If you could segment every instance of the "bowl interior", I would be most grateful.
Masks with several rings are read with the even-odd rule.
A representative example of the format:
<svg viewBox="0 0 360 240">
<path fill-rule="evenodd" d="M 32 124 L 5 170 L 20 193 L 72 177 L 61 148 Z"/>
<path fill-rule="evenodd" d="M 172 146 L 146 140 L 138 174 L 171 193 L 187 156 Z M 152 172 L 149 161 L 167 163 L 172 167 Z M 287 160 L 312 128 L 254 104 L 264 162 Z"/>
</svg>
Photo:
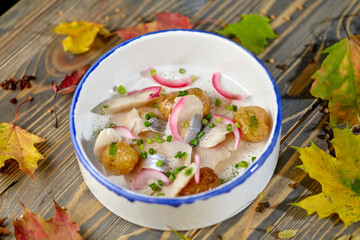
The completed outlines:
<svg viewBox="0 0 360 240">
<path fill-rule="evenodd" d="M 172 30 L 145 35 L 123 43 L 109 52 L 95 63 L 83 78 L 75 94 L 70 115 L 70 125 L 72 137 L 76 152 L 81 162 L 86 162 L 86 168 L 93 174 L 97 174 L 96 178 L 109 178 L 98 160 L 92 152 L 92 148 L 94 140 L 94 119 L 99 118 L 99 114 L 94 112 L 94 108 L 114 93 L 113 86 L 126 85 L 127 91 L 157 85 L 148 74 L 147 70 L 151 65 L 160 69 L 178 69 L 182 67 L 201 73 L 200 81 L 195 81 L 192 87 L 211 86 L 211 75 L 215 72 L 221 72 L 224 77 L 224 83 L 227 90 L 240 89 L 247 91 L 253 95 L 257 104 L 267 110 L 272 120 L 272 130 L 264 151 L 273 146 L 279 134 L 281 121 L 281 112 L 280 99 L 275 84 L 270 75 L 258 59 L 246 50 L 229 40 L 214 34 L 196 31 L 178 30 Z M 266 156 L 262 156 L 257 162 L 265 161 Z M 148 78 L 148 82 L 139 80 L 144 78 Z"/>
</svg>

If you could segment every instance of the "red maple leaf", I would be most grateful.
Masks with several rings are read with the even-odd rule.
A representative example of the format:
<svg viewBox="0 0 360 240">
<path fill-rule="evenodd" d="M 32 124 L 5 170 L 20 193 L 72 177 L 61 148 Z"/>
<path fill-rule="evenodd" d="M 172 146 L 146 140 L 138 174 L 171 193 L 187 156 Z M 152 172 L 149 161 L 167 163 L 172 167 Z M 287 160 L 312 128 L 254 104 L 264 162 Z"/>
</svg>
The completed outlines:
<svg viewBox="0 0 360 240">
<path fill-rule="evenodd" d="M 74 240 L 78 240 L 83 239 L 81 235 L 77 232 L 81 229 L 76 222 L 72 222 L 65 209 L 59 206 L 54 199 L 55 212 L 54 216 L 50 219 L 46 220 L 41 217 L 33 213 L 21 203 L 23 207 L 24 211 L 23 218 L 19 220 L 14 218 L 13 222 L 15 235 L 16 240 L 30 240 L 51 239 Z"/>
<path fill-rule="evenodd" d="M 135 37 L 139 35 L 155 31 L 171 29 L 191 29 L 192 26 L 188 17 L 177 13 L 165 12 L 155 13 L 157 19 L 155 21 L 147 23 L 141 23 L 135 26 L 131 26 L 117 31 L 116 32 L 122 39 L 127 40 L 131 38 Z"/>
<path fill-rule="evenodd" d="M 54 82 L 52 82 L 52 88 L 55 92 L 55 93 L 64 95 L 69 93 L 74 92 L 79 82 L 87 70 L 88 68 L 88 66 L 84 66 L 78 70 L 72 72 L 71 75 L 66 74 L 65 78 L 59 83 L 61 84 L 57 84 Z"/>
</svg>

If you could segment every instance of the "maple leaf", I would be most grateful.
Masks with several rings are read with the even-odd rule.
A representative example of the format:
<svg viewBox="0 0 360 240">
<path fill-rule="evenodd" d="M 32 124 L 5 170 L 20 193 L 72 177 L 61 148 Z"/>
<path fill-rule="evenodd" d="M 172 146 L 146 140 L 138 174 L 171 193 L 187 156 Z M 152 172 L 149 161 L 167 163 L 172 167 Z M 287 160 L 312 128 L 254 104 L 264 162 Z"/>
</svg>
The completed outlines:
<svg viewBox="0 0 360 240">
<path fill-rule="evenodd" d="M 78 70 L 72 72 L 71 75 L 66 74 L 65 78 L 62 80 L 60 84 L 56 84 L 55 82 L 52 82 L 52 88 L 55 92 L 55 93 L 64 95 L 75 91 L 78 84 L 81 79 L 86 72 L 88 68 L 88 66 L 84 66 Z"/>
<path fill-rule="evenodd" d="M 0 123 L 0 168 L 4 166 L 6 160 L 13 159 L 19 162 L 19 166 L 21 170 L 28 174 L 32 176 L 34 172 L 37 168 L 37 162 L 44 158 L 38 151 L 34 146 L 34 144 L 43 142 L 43 139 L 27 131 L 16 125 L 16 121 L 19 109 L 24 103 L 32 100 L 32 97 L 30 97 L 20 104 L 17 110 L 15 121 L 14 125 L 7 123 Z"/>
<path fill-rule="evenodd" d="M 0 237 L 3 236 L 9 235 L 10 233 L 10 231 L 9 231 L 1 226 L 3 226 L 3 224 L 7 218 L 2 218 L 4 219 L 0 219 Z"/>
<path fill-rule="evenodd" d="M 320 69 L 312 76 L 315 80 L 310 91 L 313 96 L 328 100 L 329 100 L 330 120 L 330 125 L 333 126 L 347 122 L 351 125 L 356 125 L 360 123 L 360 36 L 350 36 L 331 46 L 322 51 L 329 54 L 323 62 Z"/>
<path fill-rule="evenodd" d="M 293 205 L 306 209 L 309 215 L 317 211 L 319 218 L 326 217 L 333 213 L 337 213 L 344 223 L 347 226 L 360 220 L 360 157 L 359 153 L 360 145 L 360 135 L 353 135 L 349 128 L 341 129 L 333 128 L 334 137 L 331 142 L 336 152 L 336 159 L 323 151 L 312 142 L 310 147 L 304 148 L 296 148 L 300 154 L 300 158 L 303 163 L 303 170 L 308 173 L 310 177 L 318 181 L 322 187 L 322 193 L 308 197 L 298 203 L 293 203 Z"/>
<path fill-rule="evenodd" d="M 15 236 L 16 239 L 20 240 L 31 239 L 35 240 L 46 239 L 78 240 L 83 239 L 81 235 L 77 232 L 81 229 L 76 222 L 71 222 L 70 216 L 66 213 L 66 210 L 59 206 L 54 199 L 55 212 L 54 216 L 50 219 L 46 220 L 32 212 L 21 203 L 23 207 L 24 211 L 23 218 L 19 220 L 15 218 L 13 221 Z"/>
<path fill-rule="evenodd" d="M 68 35 L 68 37 L 63 40 L 62 43 L 64 51 L 74 54 L 80 54 L 89 51 L 92 44 L 97 34 L 104 35 L 109 34 L 109 30 L 106 29 L 103 24 L 99 24 L 85 21 L 74 21 L 69 23 L 64 22 L 59 25 L 53 29 L 54 32 L 60 34 Z"/>
<path fill-rule="evenodd" d="M 161 30 L 174 29 L 191 29 L 192 26 L 188 17 L 177 13 L 165 12 L 155 13 L 157 20 L 147 23 L 141 23 L 135 26 L 131 26 L 117 31 L 116 32 L 123 40 L 127 40 L 140 35 L 147 33 Z"/>
<path fill-rule="evenodd" d="M 227 25 L 223 30 L 216 30 L 217 33 L 226 36 L 236 36 L 240 41 L 242 46 L 243 46 L 250 51 L 256 54 L 264 51 L 264 47 L 268 44 L 266 39 L 268 38 L 272 39 L 278 37 L 278 35 L 274 33 L 272 29 L 269 24 L 270 19 L 264 16 L 253 14 L 242 14 L 242 20 L 236 23 L 232 23 Z"/>
</svg>

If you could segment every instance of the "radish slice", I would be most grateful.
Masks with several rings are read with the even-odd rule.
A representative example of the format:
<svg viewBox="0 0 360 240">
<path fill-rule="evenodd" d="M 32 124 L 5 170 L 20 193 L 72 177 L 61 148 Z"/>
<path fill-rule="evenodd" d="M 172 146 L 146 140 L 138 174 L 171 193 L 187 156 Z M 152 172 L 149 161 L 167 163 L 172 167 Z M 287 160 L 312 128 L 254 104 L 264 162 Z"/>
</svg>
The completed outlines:
<svg viewBox="0 0 360 240">
<path fill-rule="evenodd" d="M 175 139 L 176 139 L 179 141 L 184 142 L 182 138 L 180 136 L 178 130 L 178 121 L 179 115 L 183 106 L 184 106 L 187 100 L 188 96 L 183 96 L 179 101 L 174 107 L 172 113 L 170 114 L 169 121 L 170 130 Z"/>
<path fill-rule="evenodd" d="M 195 164 L 196 164 L 198 168 L 197 169 L 194 177 L 195 179 L 196 184 L 199 184 L 200 180 L 200 156 L 197 154 L 195 154 Z"/>
<path fill-rule="evenodd" d="M 138 137 L 132 133 L 129 129 L 123 126 L 115 126 L 117 127 L 113 127 L 113 129 L 120 133 L 123 137 L 130 139 L 137 139 Z"/>
<path fill-rule="evenodd" d="M 137 93 L 145 92 L 149 91 L 150 92 L 155 92 L 151 94 L 150 95 L 147 99 L 148 100 L 150 100 L 154 98 L 159 96 L 161 92 L 161 90 L 162 88 L 158 86 L 152 86 L 154 87 L 149 87 L 139 90 L 134 90 L 130 92 L 129 91 L 127 95 L 129 96 L 133 95 Z"/>
<path fill-rule="evenodd" d="M 157 170 L 153 169 L 143 169 L 135 178 L 133 184 L 133 188 L 136 190 L 140 190 L 148 186 L 147 180 L 148 181 L 151 179 L 156 179 L 160 180 L 164 183 L 169 184 L 171 183 L 170 179 L 163 173 Z"/>
<path fill-rule="evenodd" d="M 229 92 L 222 88 L 220 81 L 221 75 L 221 73 L 219 72 L 217 72 L 213 74 L 212 81 L 213 86 L 218 93 L 224 97 L 231 100 L 241 100 L 247 97 L 248 96 L 242 95 L 236 95 Z"/>
<path fill-rule="evenodd" d="M 232 126 L 232 130 L 234 134 L 235 138 L 235 141 L 234 150 L 237 149 L 240 143 L 241 139 L 241 133 L 240 129 L 236 127 L 233 121 L 225 117 L 215 114 L 214 113 L 214 118 L 217 119 L 220 117 L 221 119 L 221 123 L 226 124 L 231 124 Z"/>
<path fill-rule="evenodd" d="M 165 78 L 159 75 L 153 67 L 150 67 L 149 70 L 152 77 L 156 82 L 164 86 L 172 88 L 180 88 L 188 86 L 192 83 L 192 77 L 185 78 L 173 81 Z"/>
</svg>

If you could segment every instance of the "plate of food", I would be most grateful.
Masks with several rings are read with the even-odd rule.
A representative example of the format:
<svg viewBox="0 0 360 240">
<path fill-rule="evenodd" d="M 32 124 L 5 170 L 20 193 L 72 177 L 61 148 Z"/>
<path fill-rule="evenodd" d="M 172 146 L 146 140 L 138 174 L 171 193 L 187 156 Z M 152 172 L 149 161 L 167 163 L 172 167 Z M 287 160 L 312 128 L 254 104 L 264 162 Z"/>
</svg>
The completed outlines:
<svg viewBox="0 0 360 240">
<path fill-rule="evenodd" d="M 234 42 L 215 34 L 193 30 L 168 30 L 143 35 L 120 44 L 100 58 L 83 77 L 75 93 L 70 110 L 70 132 L 82 175 L 90 190 L 103 205 L 119 216 L 136 224 L 154 229 L 169 230 L 169 227 L 178 230 L 185 230 L 208 226 L 229 218 L 249 205 L 265 187 L 273 174 L 278 158 L 281 123 L 281 99 L 274 80 L 261 62 L 252 54 Z"/>
</svg>

